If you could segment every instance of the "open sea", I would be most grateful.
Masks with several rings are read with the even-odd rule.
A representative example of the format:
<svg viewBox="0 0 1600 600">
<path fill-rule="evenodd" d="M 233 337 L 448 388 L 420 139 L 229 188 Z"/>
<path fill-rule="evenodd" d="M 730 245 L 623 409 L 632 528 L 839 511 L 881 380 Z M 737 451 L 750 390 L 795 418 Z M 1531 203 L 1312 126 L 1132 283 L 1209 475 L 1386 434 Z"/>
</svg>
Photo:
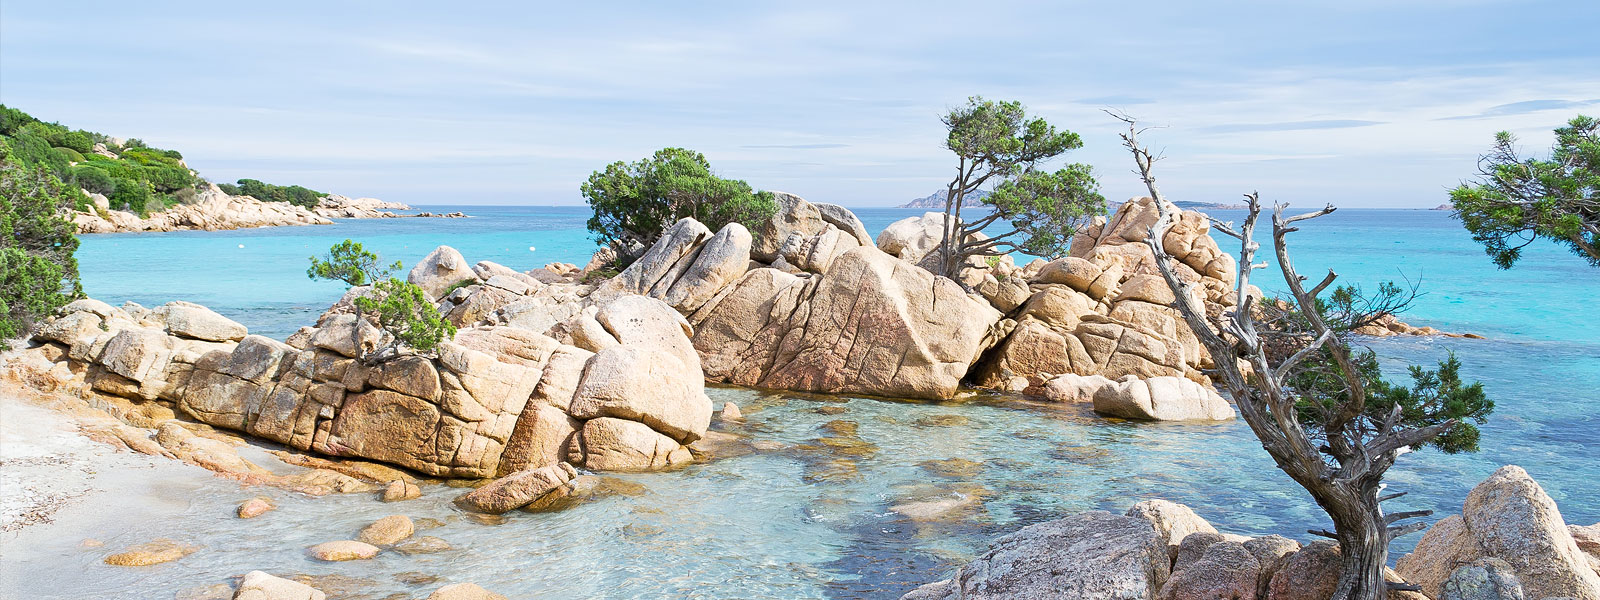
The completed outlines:
<svg viewBox="0 0 1600 600">
<path fill-rule="evenodd" d="M 254 570 L 359 577 L 372 598 L 403 592 L 421 598 L 429 587 L 400 574 L 421 571 L 448 581 L 473 581 L 512 597 L 893 598 L 919 584 L 940 578 L 983 551 L 989 539 L 1035 522 L 1089 509 L 1121 511 L 1142 498 L 1159 497 L 1188 504 L 1224 531 L 1252 535 L 1276 533 L 1307 541 L 1306 530 L 1328 526 L 1319 508 L 1275 467 L 1241 420 L 1218 424 L 1132 423 L 1102 419 L 1080 407 L 1058 407 L 993 396 L 949 404 L 715 389 L 712 400 L 738 402 L 749 422 L 727 430 L 784 444 L 787 449 L 721 460 L 675 472 L 624 476 L 635 491 L 552 514 L 511 513 L 500 525 L 465 519 L 448 502 L 459 491 L 434 485 L 420 501 L 384 506 L 365 495 L 311 499 L 274 491 L 281 509 L 248 524 L 231 518 L 231 507 L 262 492 L 219 480 L 172 492 L 174 498 L 129 502 L 126 513 L 99 525 L 109 548 L 159 536 L 189 538 L 207 549 L 172 566 L 141 569 L 106 567 L 71 538 L 33 548 L 13 591 L 39 597 L 159 597 Z M 1392 338 L 1369 341 L 1395 379 L 1411 364 L 1432 365 L 1454 351 L 1468 380 L 1482 380 L 1497 405 L 1476 454 L 1446 455 L 1428 449 L 1404 456 L 1387 478 L 1392 490 L 1410 492 L 1388 508 L 1456 514 L 1470 488 L 1502 464 L 1519 464 L 1539 480 L 1572 524 L 1600 522 L 1600 271 L 1552 244 L 1534 244 L 1514 270 L 1499 271 L 1446 211 L 1347 209 L 1306 223 L 1290 240 L 1296 267 L 1313 279 L 1331 267 L 1347 282 L 1372 287 L 1385 280 L 1417 282 L 1423 294 L 1403 320 L 1489 339 Z M 307 258 L 348 237 L 409 266 L 439 244 L 452 245 L 471 261 L 492 260 L 523 271 L 556 261 L 584 264 L 595 247 L 584 228 L 588 207 L 433 206 L 418 209 L 465 211 L 472 219 L 354 219 L 333 225 L 210 232 L 88 235 L 78 253 L 84 288 L 93 297 L 115 304 L 130 300 L 149 306 L 180 299 L 204 304 L 249 326 L 252 332 L 281 338 L 313 319 L 343 292 L 342 285 L 306 278 Z M 444 522 L 429 532 L 456 547 L 445 554 L 412 556 L 389 553 L 358 563 L 315 563 L 300 551 L 305 545 L 348 537 L 367 522 L 397 510 Z M 836 419 L 856 423 L 862 451 L 843 458 L 805 449 Z M 947 502 L 960 507 L 940 519 L 915 522 L 889 508 L 915 501 Z M 856 212 L 873 232 L 920 210 L 862 208 Z M 1272 291 L 1274 268 L 1257 272 L 1256 283 Z M 1410 549 L 1420 534 L 1396 542 L 1395 555 Z M 1239 219 L 1243 211 L 1213 211 L 1221 219 Z M 1221 238 L 1222 249 L 1236 255 L 1234 240 Z M 818 412 L 824 405 L 844 408 L 840 415 Z"/>
</svg>

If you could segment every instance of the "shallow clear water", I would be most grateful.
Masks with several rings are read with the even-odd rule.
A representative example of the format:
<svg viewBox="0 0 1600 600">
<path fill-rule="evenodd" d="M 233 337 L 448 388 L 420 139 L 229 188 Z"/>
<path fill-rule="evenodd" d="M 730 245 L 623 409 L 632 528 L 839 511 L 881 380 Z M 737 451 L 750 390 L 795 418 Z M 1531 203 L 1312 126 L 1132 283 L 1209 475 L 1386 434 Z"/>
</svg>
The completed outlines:
<svg viewBox="0 0 1600 600">
<path fill-rule="evenodd" d="M 62 598 L 98 593 L 149 598 L 256 569 L 285 573 L 333 573 L 371 578 L 381 591 L 421 593 L 394 579 L 397 573 L 416 571 L 482 584 L 514 597 L 892 597 L 975 556 L 992 537 L 1033 522 L 1095 507 L 1118 511 L 1153 495 L 1186 503 L 1226 531 L 1306 538 L 1304 530 L 1326 526 L 1318 508 L 1273 466 L 1244 424 L 1129 424 L 1100 418 L 1080 408 L 1052 407 L 998 397 L 939 404 L 714 389 L 714 400 L 744 406 L 749 423 L 729 431 L 783 444 L 783 449 L 732 458 L 671 473 L 627 476 L 644 487 L 643 496 L 616 496 L 555 514 L 512 513 L 505 524 L 489 526 L 461 517 L 448 503 L 457 490 L 430 486 L 424 500 L 385 506 L 365 495 L 308 500 L 275 493 L 285 508 L 251 522 L 231 519 L 232 506 L 259 493 L 216 479 L 162 498 L 129 503 L 131 517 L 101 525 L 123 545 L 162 535 L 199 540 L 207 549 L 172 566 L 130 570 L 98 564 L 105 552 L 76 549 L 76 538 L 38 547 L 27 561 L 32 583 L 12 592 L 59 588 Z M 1600 402 L 1600 273 L 1552 246 L 1537 245 L 1513 271 L 1497 271 L 1445 212 L 1350 210 L 1310 222 L 1293 240 L 1295 263 L 1307 275 L 1331 265 L 1348 281 L 1373 286 L 1382 279 L 1420 278 L 1425 295 L 1405 319 L 1410 323 L 1486 335 L 1490 340 L 1397 338 L 1372 341 L 1391 373 L 1457 352 L 1466 378 L 1483 380 L 1498 405 L 1477 454 L 1450 456 L 1427 450 L 1404 457 L 1388 478 L 1393 489 L 1410 492 L 1398 508 L 1458 512 L 1468 489 L 1502 464 L 1518 463 L 1539 479 L 1572 523 L 1600 522 L 1600 443 L 1596 402 Z M 582 264 L 592 249 L 583 232 L 584 207 L 464 207 L 478 218 L 344 221 L 334 226 L 214 232 L 85 236 L 80 258 L 86 291 L 99 299 L 154 304 L 178 298 L 204 303 L 264 334 L 282 336 L 307 323 L 341 292 L 338 286 L 304 279 L 305 257 L 350 236 L 408 264 L 444 242 L 473 260 L 493 260 L 523 270 L 556 260 Z M 363 563 L 319 564 L 302 556 L 303 546 L 353 535 L 365 523 L 395 511 L 447 521 L 432 532 L 458 548 L 445 554 L 407 557 L 389 553 Z M 918 523 L 889 509 L 904 501 L 976 498 L 947 519 Z M 872 231 L 919 210 L 866 209 L 858 212 Z M 831 421 L 856 423 L 859 441 L 818 443 L 842 428 Z M 1259 283 L 1271 290 L 1271 270 L 1258 272 Z M 976 463 L 923 464 L 956 457 Z M 1403 552 L 1416 536 L 1395 544 Z"/>
</svg>

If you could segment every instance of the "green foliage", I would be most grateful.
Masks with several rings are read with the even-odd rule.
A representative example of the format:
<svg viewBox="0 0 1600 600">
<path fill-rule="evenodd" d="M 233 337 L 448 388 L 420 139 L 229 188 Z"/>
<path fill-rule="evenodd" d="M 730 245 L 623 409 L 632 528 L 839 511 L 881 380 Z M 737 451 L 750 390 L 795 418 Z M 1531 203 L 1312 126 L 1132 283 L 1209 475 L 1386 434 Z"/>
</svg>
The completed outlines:
<svg viewBox="0 0 1600 600">
<path fill-rule="evenodd" d="M 341 281 L 351 286 L 359 286 L 389 278 L 392 272 L 400 269 L 402 265 L 397 261 L 387 266 L 381 265 L 377 254 L 366 250 L 359 242 L 347 239 L 332 246 L 327 254 L 320 258 L 314 256 L 310 258 L 311 265 L 306 272 L 310 279 L 327 279 Z"/>
<path fill-rule="evenodd" d="M 136 213 L 142 216 L 146 214 L 153 194 L 151 187 L 148 183 L 137 180 L 122 178 L 115 178 L 114 191 L 108 198 L 111 209 L 124 210 Z"/>
<path fill-rule="evenodd" d="M 435 305 L 428 300 L 422 287 L 391 277 L 375 283 L 373 295 L 358 297 L 353 301 L 361 311 L 375 314 L 379 326 L 392 335 L 397 344 L 421 352 L 431 352 L 436 349 L 439 343 L 455 334 L 456 327 L 440 315 Z"/>
<path fill-rule="evenodd" d="M 1051 260 L 1065 256 L 1073 237 L 1092 217 L 1106 213 L 1106 200 L 1098 191 L 1098 185 L 1089 166 L 1075 163 L 1053 172 L 1027 172 L 1003 182 L 982 201 L 992 206 L 1011 223 L 1021 241 L 1014 246 L 1025 253 Z"/>
<path fill-rule="evenodd" d="M 76 194 L 40 165 L 28 165 L 18 159 L 9 143 L 0 140 L 0 349 L 7 348 L 5 340 L 27 334 L 36 321 L 81 294 L 74 254 L 78 244 L 73 224 L 64 216 L 82 194 Z M 14 116 L 0 113 L 0 118 L 9 123 Z"/>
<path fill-rule="evenodd" d="M 1352 347 L 1351 360 L 1367 395 L 1354 427 L 1368 435 L 1379 431 L 1397 405 L 1400 409 L 1399 418 L 1391 427 L 1411 429 L 1454 423 L 1427 444 L 1447 453 L 1474 452 L 1478 450 L 1478 424 L 1484 423 L 1495 407 L 1479 382 L 1464 384 L 1458 375 L 1461 364 L 1453 353 L 1433 371 L 1410 365 L 1411 387 L 1392 384 L 1382 374 L 1375 351 Z M 1292 371 L 1284 383 L 1295 393 L 1299 421 L 1314 439 L 1327 439 L 1325 427 L 1350 400 L 1343 368 L 1325 345 Z M 1349 335 L 1356 329 L 1407 307 L 1415 293 L 1390 282 L 1383 282 L 1375 294 L 1365 294 L 1359 287 L 1341 286 L 1329 293 L 1326 299 L 1318 298 L 1318 311 L 1332 330 L 1349 344 Z M 1288 301 L 1270 301 L 1260 308 L 1269 316 L 1262 324 L 1261 335 L 1275 366 L 1310 343 L 1308 320 Z"/>
<path fill-rule="evenodd" d="M 967 256 L 996 254 L 1002 247 L 1052 259 L 1066 255 L 1072 236 L 1094 216 L 1106 213 L 1105 200 L 1089 165 L 1073 163 L 1050 172 L 1045 164 L 1083 144 L 1079 135 L 1058 129 L 1041 118 L 1028 116 L 1025 108 L 1018 102 L 988 100 L 974 95 L 965 105 L 952 110 L 942 119 L 948 130 L 945 147 L 958 156 L 958 172 L 949 186 L 950 198 L 946 214 L 963 222 L 962 228 L 942 244 L 942 273 L 950 275 Z M 991 214 L 972 220 L 959 219 L 966 196 L 978 193 L 984 184 L 995 182 L 994 191 L 981 199 L 992 210 Z M 1013 229 L 996 233 L 985 229 L 997 221 L 1007 221 Z M 991 237 L 980 241 L 973 235 L 981 229 Z"/>
<path fill-rule="evenodd" d="M 242 195 L 243 193 L 241 189 L 237 185 L 228 183 L 217 184 L 218 188 L 228 195 Z"/>
<path fill-rule="evenodd" d="M 58 138 L 54 140 L 57 146 L 66 148 L 72 150 L 81 155 L 91 153 L 93 149 L 94 141 L 89 133 L 79 130 L 72 130 L 70 131 L 64 131 Z"/>
<path fill-rule="evenodd" d="M 326 194 L 296 185 L 284 186 L 269 184 L 253 179 L 239 179 L 236 186 L 227 186 L 222 189 L 231 195 L 247 195 L 263 201 L 272 201 L 287 202 L 301 207 L 313 208 L 318 204 L 318 200 Z"/>
<path fill-rule="evenodd" d="M 1462 184 L 1449 192 L 1456 216 L 1501 269 L 1510 268 L 1521 256 L 1521 250 L 1534 240 L 1544 238 L 1566 246 L 1595 266 L 1600 266 L 1600 121 L 1586 116 L 1577 116 L 1566 126 L 1555 130 L 1556 140 L 1549 160 L 1519 157 L 1515 148 L 1515 136 L 1505 131 L 1497 133 L 1493 150 L 1480 159 L 1480 176 L 1477 181 Z"/>
<path fill-rule="evenodd" d="M 632 163 L 616 162 L 592 174 L 580 188 L 595 214 L 588 222 L 588 228 L 600 243 L 627 250 L 649 247 L 667 227 L 682 218 L 692 217 L 714 231 L 730 223 L 741 223 L 753 232 L 777 211 L 776 201 L 769 192 L 755 192 L 745 181 L 724 179 L 713 174 L 705 157 L 697 152 L 680 148 L 665 148 L 646 159 Z"/>
<path fill-rule="evenodd" d="M 77 151 L 69 148 L 57 146 L 53 149 L 70 163 L 75 163 L 84 162 L 85 157 Z"/>
</svg>

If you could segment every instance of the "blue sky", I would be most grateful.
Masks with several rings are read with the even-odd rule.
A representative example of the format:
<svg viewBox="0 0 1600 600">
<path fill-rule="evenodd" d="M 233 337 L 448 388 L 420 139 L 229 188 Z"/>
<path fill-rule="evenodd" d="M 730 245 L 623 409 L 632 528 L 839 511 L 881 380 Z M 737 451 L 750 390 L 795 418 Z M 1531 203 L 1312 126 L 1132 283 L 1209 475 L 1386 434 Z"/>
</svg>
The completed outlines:
<svg viewBox="0 0 1600 600">
<path fill-rule="evenodd" d="M 42 118 L 183 151 L 190 165 L 217 182 L 246 177 L 421 204 L 578 204 L 580 181 L 610 161 L 638 159 L 665 145 L 702 150 L 722 175 L 817 200 L 856 206 L 891 206 L 942 188 L 955 166 L 942 142 L 941 112 L 974 94 L 1022 101 L 1034 112 L 1083 135 L 1086 146 L 1067 158 L 1095 166 L 1106 196 L 1120 200 L 1141 190 L 1115 137 L 1120 125 L 1100 111 L 1112 106 L 1161 127 L 1145 135 L 1169 157 L 1157 165 L 1164 192 L 1178 200 L 1234 202 L 1248 190 L 1301 205 L 1417 207 L 1439 205 L 1501 128 L 1519 132 L 1528 151 L 1545 151 L 1553 128 L 1578 113 L 1600 114 L 1600 46 L 1594 38 L 1600 2 L 1344 1 L 1333 3 L 1264 2 L 1024 3 L 990 2 L 619 3 L 73 2 L 6 0 L 0 7 L 0 101 Z"/>
</svg>

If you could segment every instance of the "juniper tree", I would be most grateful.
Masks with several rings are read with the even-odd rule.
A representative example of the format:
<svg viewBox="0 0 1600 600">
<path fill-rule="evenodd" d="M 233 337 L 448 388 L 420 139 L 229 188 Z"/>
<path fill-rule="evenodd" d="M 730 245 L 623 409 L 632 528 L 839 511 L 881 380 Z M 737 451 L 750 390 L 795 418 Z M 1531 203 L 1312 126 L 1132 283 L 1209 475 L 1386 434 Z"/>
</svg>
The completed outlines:
<svg viewBox="0 0 1600 600">
<path fill-rule="evenodd" d="M 1404 493 L 1381 495 L 1384 475 L 1402 453 L 1429 445 L 1447 453 L 1476 451 L 1479 433 L 1473 423 L 1482 423 L 1494 408 L 1479 383 L 1465 384 L 1459 378 L 1460 362 L 1452 355 L 1434 370 L 1411 367 L 1411 387 L 1394 386 L 1384 381 L 1374 352 L 1356 347 L 1351 331 L 1406 306 L 1414 295 L 1389 283 L 1370 296 L 1353 287 L 1330 288 L 1337 276 L 1332 270 L 1310 289 L 1290 261 L 1286 236 L 1300 229 L 1294 224 L 1334 212 L 1333 205 L 1303 215 L 1285 216 L 1283 203 L 1272 209 L 1272 249 L 1290 296 L 1280 300 L 1262 300 L 1251 294 L 1251 273 L 1267 265 L 1255 263 L 1255 232 L 1263 208 L 1256 193 L 1247 194 L 1248 213 L 1240 228 L 1214 221 L 1216 231 L 1240 241 L 1239 272 L 1234 291 L 1238 303 L 1213 316 L 1189 294 L 1192 285 L 1182 280 L 1162 242 L 1178 215 L 1158 189 L 1152 168 L 1158 158 L 1138 143 L 1134 120 L 1118 115 L 1130 125 L 1122 140 L 1135 159 L 1137 170 L 1160 213 L 1146 240 L 1161 274 L 1177 298 L 1173 305 L 1212 357 L 1215 368 L 1209 374 L 1231 394 L 1243 418 L 1279 468 L 1311 495 L 1332 521 L 1335 529 L 1311 531 L 1339 542 L 1342 565 L 1333 600 L 1373 600 L 1387 598 L 1389 588 L 1417 589 L 1405 584 L 1389 585 L 1383 576 L 1390 540 L 1426 528 L 1424 523 L 1399 524 L 1404 520 L 1424 516 L 1432 511 L 1385 512 L 1380 503 Z"/>
<path fill-rule="evenodd" d="M 703 154 L 682 148 L 664 148 L 647 159 L 629 163 L 619 161 L 593 173 L 581 187 L 581 192 L 595 213 L 586 225 L 601 244 L 610 246 L 626 257 L 635 256 L 654 243 L 666 228 L 684 217 L 692 217 L 714 231 L 730 223 L 739 222 L 754 231 L 777 211 L 777 204 L 771 192 L 755 192 L 747 182 L 716 177 Z"/>
<path fill-rule="evenodd" d="M 1048 162 L 1083 145 L 1078 134 L 1058 129 L 1041 118 L 1028 116 L 1020 102 L 986 100 L 975 95 L 963 106 L 952 110 L 941 119 L 948 130 L 945 147 L 958 155 L 957 174 L 947 186 L 944 228 L 934 273 L 954 277 L 968 257 L 1000 255 L 1000 249 L 1017 250 L 1052 259 L 1065 255 L 1073 235 L 1093 216 L 1105 213 L 1105 201 L 1088 165 L 1072 163 L 1052 172 L 1045 169 Z M 968 222 L 962 219 L 964 198 L 990 183 L 995 183 L 993 192 L 980 200 L 991 212 Z M 979 236 L 979 232 L 1001 220 L 1013 227 L 1010 231 Z"/>
<path fill-rule="evenodd" d="M 1508 131 L 1496 133 L 1494 149 L 1479 158 L 1479 176 L 1476 181 L 1462 184 L 1450 192 L 1455 215 L 1501 269 L 1510 268 L 1521 256 L 1521 250 L 1536 239 L 1544 238 L 1566 246 L 1595 266 L 1600 266 L 1600 120 L 1580 115 L 1555 131 L 1556 138 L 1550 159 L 1520 158 L 1515 147 L 1516 138 Z"/>
<path fill-rule="evenodd" d="M 359 294 L 352 302 L 355 317 L 352 329 L 353 347 L 362 353 L 362 361 L 376 363 L 400 356 L 405 349 L 426 353 L 434 351 L 442 341 L 454 335 L 456 328 L 441 316 L 434 305 L 419 286 L 391 276 L 402 267 L 399 261 L 384 266 L 377 254 L 367 250 L 358 242 L 348 239 L 336 244 L 322 258 L 311 256 L 307 274 L 309 278 L 341 281 L 352 287 L 371 285 L 371 291 Z M 389 342 L 369 351 L 362 351 L 361 326 L 369 312 L 380 329 L 389 334 Z"/>
<path fill-rule="evenodd" d="M 26 164 L 13 155 L 11 144 L 0 139 L 0 350 L 8 349 L 7 340 L 27 335 L 37 321 L 82 293 L 74 253 L 78 246 L 74 223 L 67 218 L 81 193 L 65 185 L 43 166 Z"/>
</svg>

